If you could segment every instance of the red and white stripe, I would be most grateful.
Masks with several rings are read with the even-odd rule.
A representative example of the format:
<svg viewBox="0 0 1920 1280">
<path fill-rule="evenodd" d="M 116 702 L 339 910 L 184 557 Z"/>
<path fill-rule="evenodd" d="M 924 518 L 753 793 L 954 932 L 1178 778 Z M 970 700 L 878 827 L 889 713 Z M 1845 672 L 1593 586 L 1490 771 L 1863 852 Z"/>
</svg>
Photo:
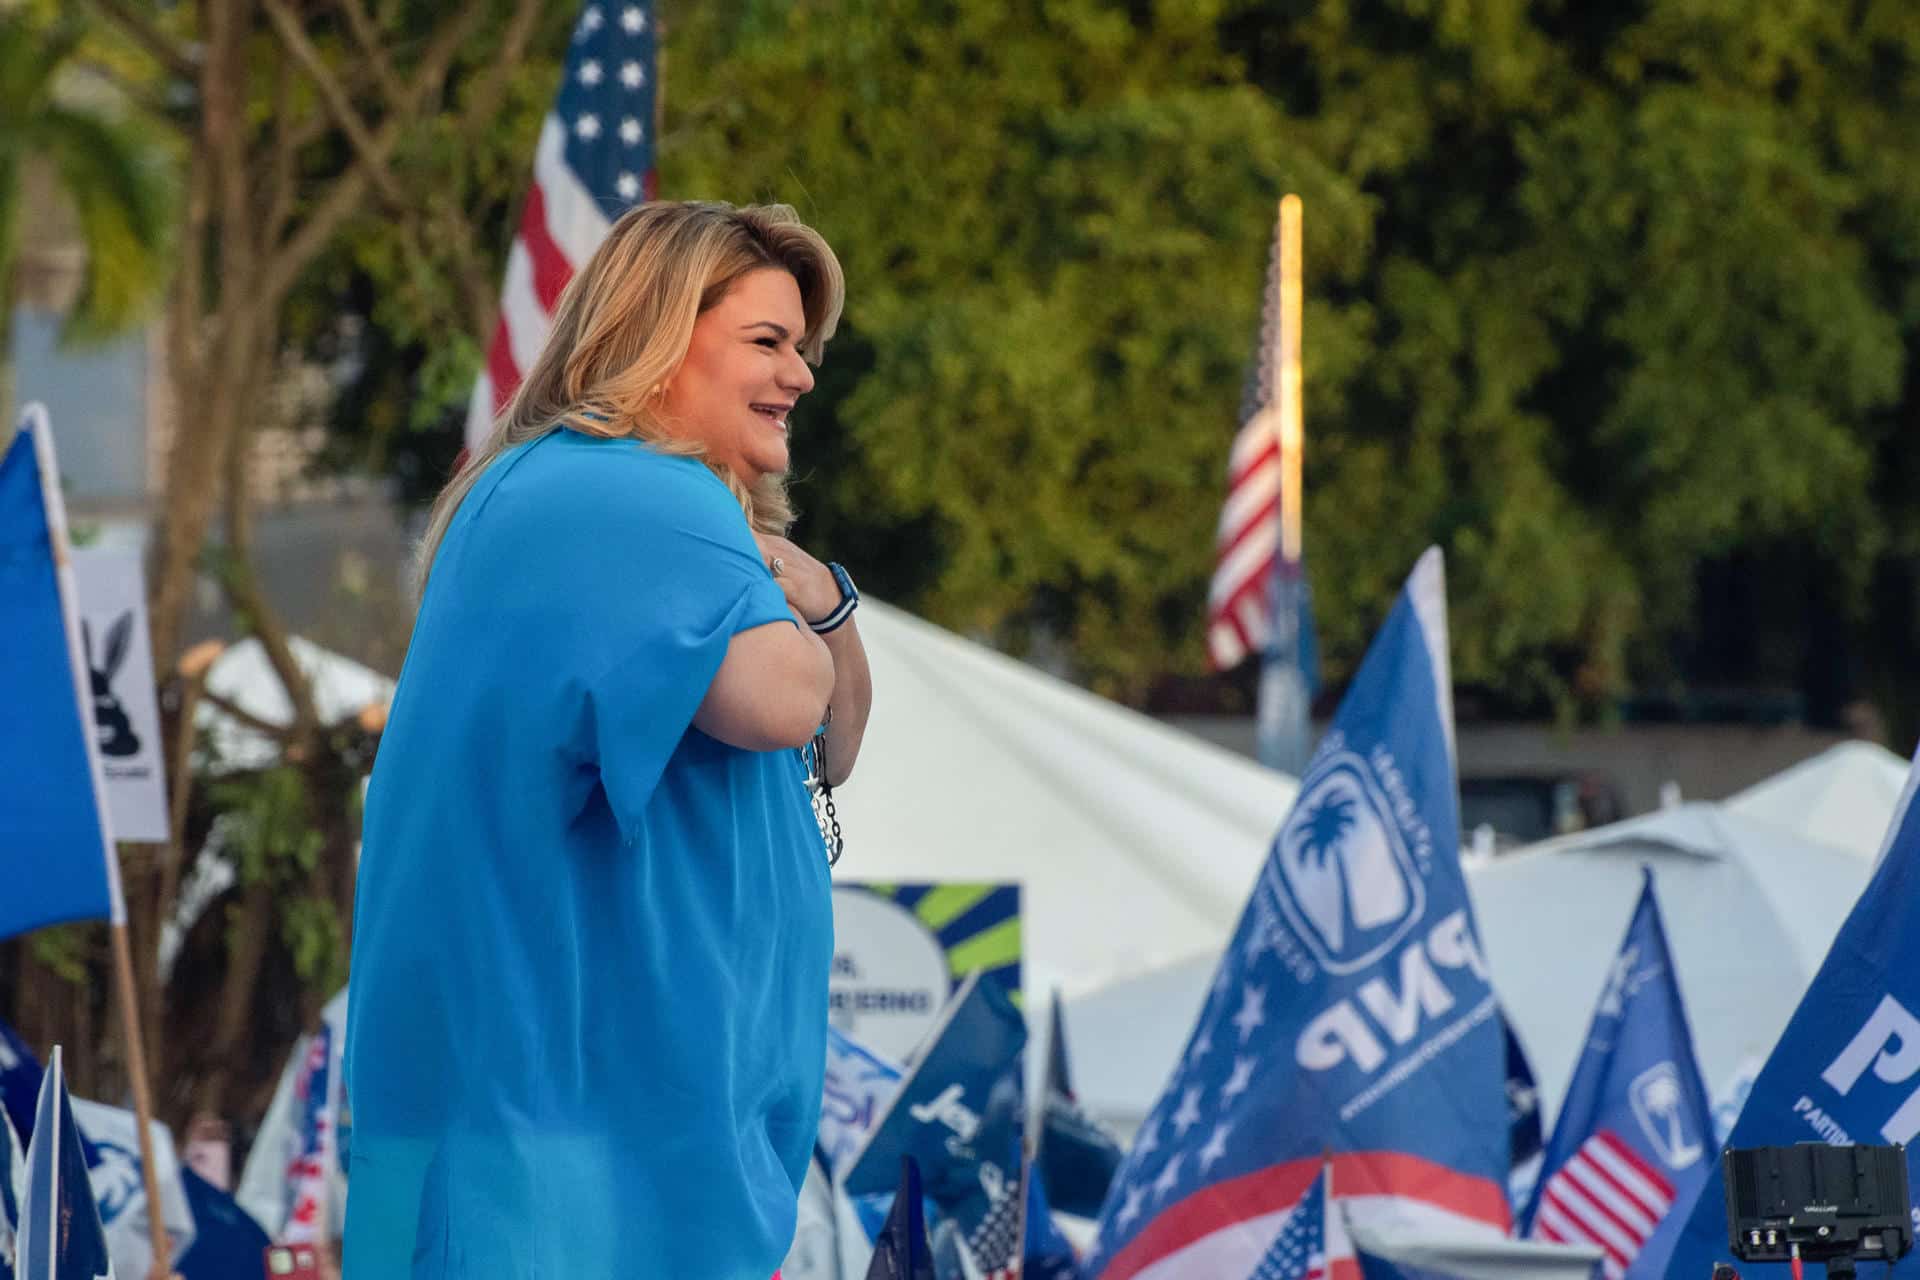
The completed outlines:
<svg viewBox="0 0 1920 1280">
<path fill-rule="evenodd" d="M 1619 1280 L 1671 1207 L 1676 1194 L 1669 1180 L 1615 1135 L 1603 1129 L 1591 1136 L 1544 1186 L 1532 1230 L 1534 1237 L 1553 1242 L 1596 1246 L 1604 1252 L 1603 1265 L 1609 1280 Z"/>
<path fill-rule="evenodd" d="M 550 114 L 544 122 L 535 154 L 534 179 L 507 262 L 500 314 L 481 375 L 473 391 L 465 434 L 465 446 L 470 455 L 485 442 L 497 413 L 505 406 L 544 343 L 551 325 L 551 313 L 566 285 L 599 245 L 610 227 L 609 220 L 565 160 L 565 128 L 558 117 Z"/>
<path fill-rule="evenodd" d="M 1249 1275 L 1258 1266 L 1311 1182 L 1328 1161 L 1319 1156 L 1289 1162 L 1203 1188 L 1162 1212 L 1108 1262 L 1097 1280 L 1208 1280 Z M 1494 1181 L 1465 1174 L 1420 1157 L 1394 1152 L 1352 1152 L 1332 1155 L 1324 1244 L 1326 1280 L 1362 1280 L 1346 1222 L 1387 1237 L 1414 1232 L 1456 1238 L 1469 1234 L 1503 1240 L 1511 1225 L 1505 1189 Z"/>
<path fill-rule="evenodd" d="M 1253 413 L 1236 436 L 1230 457 L 1228 488 L 1216 534 L 1216 566 L 1209 593 L 1208 651 L 1215 670 L 1227 670 L 1265 646 L 1270 628 L 1272 580 L 1279 541 L 1281 463 L 1279 446 L 1270 411 Z"/>
</svg>

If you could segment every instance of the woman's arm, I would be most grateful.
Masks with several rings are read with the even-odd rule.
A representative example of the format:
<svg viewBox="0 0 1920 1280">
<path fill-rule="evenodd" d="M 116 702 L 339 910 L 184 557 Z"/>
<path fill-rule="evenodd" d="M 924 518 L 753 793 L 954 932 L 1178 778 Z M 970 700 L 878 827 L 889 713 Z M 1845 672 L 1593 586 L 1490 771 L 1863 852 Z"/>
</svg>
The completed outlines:
<svg viewBox="0 0 1920 1280">
<path fill-rule="evenodd" d="M 811 740 L 836 689 L 836 666 L 827 646 L 796 611 L 797 626 L 778 621 L 743 630 L 732 637 L 723 661 L 695 715 L 693 724 L 715 739 L 741 749 L 760 751 L 802 747 Z"/>
<path fill-rule="evenodd" d="M 870 670 L 856 620 L 852 618 L 821 637 L 832 661 L 831 712 L 825 743 L 825 781 L 838 787 L 850 776 L 858 756 L 871 707 L 872 693 Z M 840 587 L 825 565 L 790 541 L 773 535 L 755 534 L 765 558 L 781 560 L 781 571 L 775 577 L 800 620 L 826 618 L 840 603 Z"/>
<path fill-rule="evenodd" d="M 850 617 L 843 625 L 821 637 L 833 660 L 834 677 L 824 755 L 826 782 L 832 786 L 843 784 L 851 774 L 861 746 L 871 706 L 872 690 L 869 667 L 856 620 Z"/>
</svg>

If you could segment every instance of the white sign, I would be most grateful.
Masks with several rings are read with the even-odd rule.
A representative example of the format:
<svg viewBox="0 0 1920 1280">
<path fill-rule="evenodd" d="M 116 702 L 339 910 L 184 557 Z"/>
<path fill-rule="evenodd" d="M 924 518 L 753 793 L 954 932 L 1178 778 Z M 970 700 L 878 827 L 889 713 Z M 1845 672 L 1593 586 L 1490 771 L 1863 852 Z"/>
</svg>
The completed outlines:
<svg viewBox="0 0 1920 1280">
<path fill-rule="evenodd" d="M 898 1061 L 906 1060 L 937 1020 L 953 988 L 947 955 L 932 931 L 910 911 L 888 899 L 854 886 L 836 886 L 833 890 L 835 953 L 830 979 L 829 1012 L 832 1025 L 875 1052 Z"/>
<path fill-rule="evenodd" d="M 84 652 L 90 675 L 91 704 L 114 837 L 122 840 L 163 842 L 169 837 L 162 744 L 146 611 L 144 579 L 137 551 L 83 548 L 74 552 L 73 561 Z"/>
</svg>

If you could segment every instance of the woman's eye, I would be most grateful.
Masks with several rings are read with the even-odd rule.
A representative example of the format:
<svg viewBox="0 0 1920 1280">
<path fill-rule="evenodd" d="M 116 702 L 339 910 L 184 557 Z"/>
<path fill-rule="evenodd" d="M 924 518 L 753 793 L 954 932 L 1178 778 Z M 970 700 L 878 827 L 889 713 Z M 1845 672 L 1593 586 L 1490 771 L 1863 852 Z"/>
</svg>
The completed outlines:
<svg viewBox="0 0 1920 1280">
<path fill-rule="evenodd" d="M 778 345 L 778 340 L 771 337 L 766 337 L 755 340 L 756 345 L 760 345 L 769 349 L 777 349 Z"/>
</svg>

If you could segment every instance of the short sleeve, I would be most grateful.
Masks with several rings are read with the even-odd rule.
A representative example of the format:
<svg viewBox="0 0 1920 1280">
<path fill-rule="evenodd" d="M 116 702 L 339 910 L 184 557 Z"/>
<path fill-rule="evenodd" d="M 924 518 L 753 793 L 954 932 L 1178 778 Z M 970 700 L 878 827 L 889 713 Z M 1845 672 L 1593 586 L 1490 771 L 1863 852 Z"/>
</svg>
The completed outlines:
<svg viewBox="0 0 1920 1280">
<path fill-rule="evenodd" d="M 644 514 L 619 522 L 628 532 L 626 552 L 638 561 L 627 580 L 631 587 L 608 607 L 609 616 L 592 647 L 607 660 L 586 678 L 589 749 L 616 820 L 630 839 L 671 756 L 689 728 L 735 634 L 768 623 L 793 620 L 783 593 L 768 571 L 737 504 L 724 487 L 698 463 L 652 457 Z"/>
</svg>

